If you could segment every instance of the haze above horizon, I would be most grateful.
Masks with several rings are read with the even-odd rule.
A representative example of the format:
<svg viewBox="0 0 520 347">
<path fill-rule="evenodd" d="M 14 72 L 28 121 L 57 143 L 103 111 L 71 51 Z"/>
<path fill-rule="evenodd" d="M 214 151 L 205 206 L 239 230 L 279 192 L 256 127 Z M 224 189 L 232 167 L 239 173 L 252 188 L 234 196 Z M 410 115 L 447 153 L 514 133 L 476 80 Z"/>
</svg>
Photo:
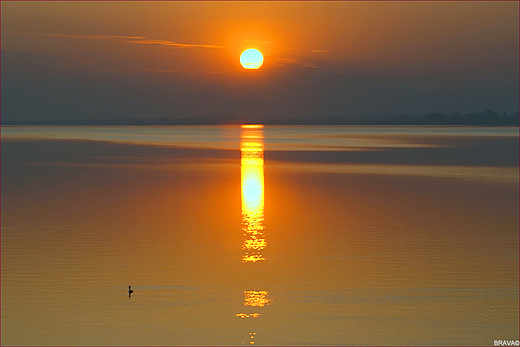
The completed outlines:
<svg viewBox="0 0 520 347">
<path fill-rule="evenodd" d="M 214 2 L 1 2 L 2 73 L 2 120 L 7 121 L 47 121 L 69 119 L 176 118 L 192 117 L 210 120 L 225 117 L 250 120 L 346 117 L 381 115 L 482 112 L 491 109 L 499 114 L 517 112 L 519 108 L 519 21 L 518 2 Z M 245 71 L 239 61 L 241 51 L 252 46 L 264 54 L 264 63 L 259 70 Z"/>
</svg>

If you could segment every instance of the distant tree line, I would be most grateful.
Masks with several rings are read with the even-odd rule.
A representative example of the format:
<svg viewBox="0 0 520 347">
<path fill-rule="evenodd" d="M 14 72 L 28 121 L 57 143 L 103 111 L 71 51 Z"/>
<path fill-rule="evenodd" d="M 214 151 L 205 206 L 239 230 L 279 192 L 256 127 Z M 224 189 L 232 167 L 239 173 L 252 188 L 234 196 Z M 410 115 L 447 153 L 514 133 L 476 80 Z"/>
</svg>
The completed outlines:
<svg viewBox="0 0 520 347">
<path fill-rule="evenodd" d="M 463 114 L 457 113 L 448 114 L 440 113 L 431 113 L 423 115 L 411 115 L 361 116 L 357 117 L 349 116 L 338 117 L 302 118 L 285 119 L 281 118 L 273 119 L 255 119 L 232 117 L 222 117 L 209 119 L 192 117 L 176 118 L 161 117 L 157 118 L 133 118 L 99 119 L 59 120 L 19 121 L 2 121 L 1 125 L 220 125 L 225 124 L 262 123 L 268 125 L 457 125 L 480 126 L 519 126 L 519 112 L 508 114 L 504 112 L 501 116 L 490 109 L 484 112 Z"/>
<path fill-rule="evenodd" d="M 500 115 L 490 110 L 484 112 L 463 114 L 457 113 L 448 114 L 440 113 L 431 113 L 424 115 L 398 115 L 347 117 L 328 117 L 317 119 L 291 119 L 282 124 L 293 124 L 348 125 L 457 125 L 480 126 L 519 126 L 519 121 L 520 117 L 519 112 L 510 114 L 504 113 Z"/>
</svg>

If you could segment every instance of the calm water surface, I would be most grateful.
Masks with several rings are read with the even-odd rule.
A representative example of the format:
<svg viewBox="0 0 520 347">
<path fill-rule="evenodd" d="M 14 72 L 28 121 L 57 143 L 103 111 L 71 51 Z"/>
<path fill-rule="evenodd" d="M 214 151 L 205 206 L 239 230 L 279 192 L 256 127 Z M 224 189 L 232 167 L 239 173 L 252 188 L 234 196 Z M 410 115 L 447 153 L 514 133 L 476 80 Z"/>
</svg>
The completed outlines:
<svg viewBox="0 0 520 347">
<path fill-rule="evenodd" d="M 519 340 L 519 128 L 439 127 L 268 127 L 260 128 L 218 127 L 2 127 L 1 151 L 1 345 L 453 345 L 493 345 L 493 340 Z M 129 298 L 128 286 L 135 290 Z"/>
</svg>

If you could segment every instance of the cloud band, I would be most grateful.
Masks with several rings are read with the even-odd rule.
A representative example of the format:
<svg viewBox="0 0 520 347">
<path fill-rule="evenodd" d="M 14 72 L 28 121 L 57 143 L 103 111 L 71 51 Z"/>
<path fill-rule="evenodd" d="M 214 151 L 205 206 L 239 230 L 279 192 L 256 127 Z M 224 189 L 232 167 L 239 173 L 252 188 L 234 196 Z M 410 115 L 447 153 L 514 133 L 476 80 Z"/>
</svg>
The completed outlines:
<svg viewBox="0 0 520 347">
<path fill-rule="evenodd" d="M 220 48 L 225 48 L 225 46 L 205 44 L 193 44 L 179 43 L 167 40 L 155 40 L 140 36 L 114 36 L 92 35 L 80 35 L 64 34 L 44 33 L 32 35 L 39 35 L 51 37 L 56 37 L 77 39 L 94 40 L 104 40 L 134 44 L 147 45 L 156 45 L 165 47 L 180 48 L 207 48 L 211 49 Z"/>
</svg>

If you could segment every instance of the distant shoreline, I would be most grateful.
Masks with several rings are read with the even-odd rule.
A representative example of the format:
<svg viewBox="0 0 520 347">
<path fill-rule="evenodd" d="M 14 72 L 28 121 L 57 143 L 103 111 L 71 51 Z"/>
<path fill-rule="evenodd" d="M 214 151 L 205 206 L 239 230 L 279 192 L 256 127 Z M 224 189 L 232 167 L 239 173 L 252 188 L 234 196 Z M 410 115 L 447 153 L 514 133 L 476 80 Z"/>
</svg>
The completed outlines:
<svg viewBox="0 0 520 347">
<path fill-rule="evenodd" d="M 228 125 L 250 123 L 259 123 L 267 125 L 399 125 L 403 125 L 456 126 L 519 126 L 519 112 L 500 115 L 490 110 L 484 112 L 464 114 L 455 113 L 451 114 L 433 113 L 422 115 L 373 116 L 349 117 L 335 117 L 284 119 L 270 119 L 223 117 L 208 119 L 192 117 L 176 118 L 159 117 L 153 118 L 133 118 L 99 119 L 39 120 L 20 120 L 16 121 L 10 120 L 2 121 L 0 125 L 118 125 Z"/>
</svg>

